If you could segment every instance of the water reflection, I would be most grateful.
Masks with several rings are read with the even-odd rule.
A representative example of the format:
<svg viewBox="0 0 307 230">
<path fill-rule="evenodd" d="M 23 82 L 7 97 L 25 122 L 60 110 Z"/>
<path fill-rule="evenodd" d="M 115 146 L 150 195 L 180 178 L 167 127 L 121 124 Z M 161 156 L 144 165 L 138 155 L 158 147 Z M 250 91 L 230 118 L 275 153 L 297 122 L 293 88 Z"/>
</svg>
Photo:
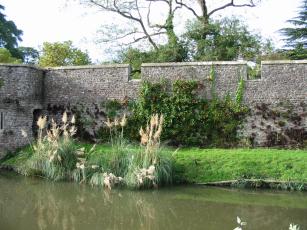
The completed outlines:
<svg viewBox="0 0 307 230">
<path fill-rule="evenodd" d="M 8 174 L 0 175 L 0 229 L 12 229 L 16 230 L 37 229 L 45 230 L 54 229 L 71 229 L 75 230 L 84 229 L 147 229 L 151 230 L 158 229 L 233 229 L 237 226 L 235 220 L 236 216 L 240 216 L 243 220 L 248 222 L 248 229 L 288 229 L 290 223 L 300 224 L 301 229 L 307 229 L 307 193 L 272 192 L 262 191 L 258 192 L 223 189 L 187 187 L 181 187 L 151 191 L 105 190 L 98 188 L 93 188 L 86 185 L 79 185 L 71 183 L 53 183 L 38 179 L 25 178 Z"/>
</svg>

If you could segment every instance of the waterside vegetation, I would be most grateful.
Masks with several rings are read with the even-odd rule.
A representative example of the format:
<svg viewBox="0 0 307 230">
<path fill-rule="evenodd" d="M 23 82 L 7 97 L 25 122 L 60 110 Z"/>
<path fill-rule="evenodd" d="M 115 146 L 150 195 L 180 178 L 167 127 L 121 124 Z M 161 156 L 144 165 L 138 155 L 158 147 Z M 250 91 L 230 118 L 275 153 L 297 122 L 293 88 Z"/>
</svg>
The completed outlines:
<svg viewBox="0 0 307 230">
<path fill-rule="evenodd" d="M 158 180 L 154 180 L 157 185 L 185 183 L 194 184 L 206 184 L 213 185 L 218 182 L 216 185 L 240 187 L 267 188 L 295 190 L 306 190 L 307 178 L 307 166 L 306 168 L 307 157 L 306 150 L 280 149 L 272 149 L 266 148 L 250 149 L 246 148 L 228 149 L 214 148 L 210 149 L 190 148 L 175 149 L 167 147 L 159 150 L 158 154 L 161 166 L 155 166 L 155 175 L 159 174 L 164 175 Z M 80 179 L 74 181 L 103 185 L 103 169 L 105 169 L 109 176 L 112 171 L 117 177 L 121 176 L 125 178 L 125 171 L 122 165 L 127 164 L 123 159 L 127 160 L 128 156 L 135 156 L 140 150 L 144 150 L 144 146 L 126 145 L 124 151 L 119 154 L 126 156 L 120 161 L 114 160 L 120 155 L 113 152 L 113 146 L 100 144 L 96 145 L 94 151 L 91 144 L 74 142 L 74 148 L 84 153 L 87 164 L 78 169 L 81 173 L 83 169 L 86 173 L 85 180 Z M 33 157 L 32 147 L 28 147 L 23 149 L 15 156 L 5 160 L 0 164 L 3 166 L 13 168 L 14 170 L 25 174 L 24 167 Z M 149 179 L 151 162 L 148 161 L 143 164 L 139 164 L 135 172 L 142 172 L 148 187 L 153 187 L 154 183 Z M 136 187 L 141 188 L 137 182 L 137 173 L 132 177 L 126 177 L 129 187 Z M 145 156 L 145 155 L 139 155 L 139 159 Z M 131 178 L 131 182 L 128 182 L 127 178 Z M 96 165 L 101 166 L 95 170 Z M 119 171 L 115 172 L 116 167 Z M 47 175 L 39 175 L 45 177 Z M 73 180 L 69 176 L 68 179 Z"/>
</svg>

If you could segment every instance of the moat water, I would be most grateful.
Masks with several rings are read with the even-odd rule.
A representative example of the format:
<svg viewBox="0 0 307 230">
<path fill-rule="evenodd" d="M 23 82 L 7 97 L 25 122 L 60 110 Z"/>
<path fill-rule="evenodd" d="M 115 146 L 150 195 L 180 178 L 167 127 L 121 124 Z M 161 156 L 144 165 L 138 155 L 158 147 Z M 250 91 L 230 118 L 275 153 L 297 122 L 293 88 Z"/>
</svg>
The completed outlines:
<svg viewBox="0 0 307 230">
<path fill-rule="evenodd" d="M 236 222 L 237 215 L 248 224 L 242 229 L 280 230 L 289 228 L 289 223 L 299 224 L 301 230 L 307 229 L 307 193 L 283 191 L 246 190 L 187 186 L 179 186 L 147 191 L 134 191 L 123 189 L 116 189 L 109 191 L 87 185 L 59 182 L 55 183 L 37 178 L 27 178 L 10 173 L 2 173 L 0 175 L 0 230 L 33 230 L 37 229 L 64 230 L 98 230 L 111 229 L 136 230 L 140 229 L 157 230 L 181 230 L 193 229 L 212 230 L 231 230 L 238 226 Z"/>
</svg>

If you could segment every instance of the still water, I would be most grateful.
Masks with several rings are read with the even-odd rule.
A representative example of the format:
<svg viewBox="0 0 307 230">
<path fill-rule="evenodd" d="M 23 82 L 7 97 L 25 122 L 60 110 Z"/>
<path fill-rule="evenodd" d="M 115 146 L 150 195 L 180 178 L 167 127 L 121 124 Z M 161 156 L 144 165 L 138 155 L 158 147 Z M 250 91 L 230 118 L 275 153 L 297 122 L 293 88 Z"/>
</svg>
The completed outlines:
<svg viewBox="0 0 307 230">
<path fill-rule="evenodd" d="M 272 230 L 288 229 L 291 222 L 300 225 L 301 229 L 307 229 L 307 193 L 274 191 L 260 191 L 214 188 L 189 186 L 175 187 L 150 191 L 133 191 L 118 189 L 109 192 L 99 188 L 95 188 L 85 185 L 79 185 L 72 183 L 52 183 L 41 179 L 27 178 L 10 173 L 0 173 L 0 230 L 24 230 L 47 229 L 58 230 L 62 229 L 73 230 L 94 230 L 121 229 L 129 230 L 148 229 L 177 230 L 184 229 L 233 230 L 236 226 L 236 217 L 238 216 L 248 224 L 244 229 L 265 229 Z"/>
</svg>

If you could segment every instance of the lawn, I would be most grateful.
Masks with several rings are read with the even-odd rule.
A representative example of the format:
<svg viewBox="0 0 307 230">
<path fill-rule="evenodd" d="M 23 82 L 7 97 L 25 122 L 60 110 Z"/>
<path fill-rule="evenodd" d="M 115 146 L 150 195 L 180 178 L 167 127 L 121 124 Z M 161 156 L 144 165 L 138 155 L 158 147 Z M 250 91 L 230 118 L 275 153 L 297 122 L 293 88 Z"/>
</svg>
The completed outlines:
<svg viewBox="0 0 307 230">
<path fill-rule="evenodd" d="M 193 183 L 200 183 L 244 179 L 260 179 L 282 181 L 286 181 L 307 182 L 307 150 L 288 150 L 257 148 L 259 149 L 204 149 L 190 148 L 188 149 L 181 149 L 175 154 L 176 174 L 185 181 Z"/>
<path fill-rule="evenodd" d="M 274 149 L 263 148 L 251 149 L 209 149 L 189 148 L 177 149 L 165 148 L 165 151 L 174 156 L 174 164 L 175 168 L 174 173 L 175 180 L 179 182 L 194 183 L 200 183 L 224 181 L 230 180 L 251 179 L 259 179 L 266 180 L 300 182 L 307 183 L 307 150 L 296 150 Z M 16 156 L 2 162 L 3 165 L 18 166 L 22 165 L 30 155 L 29 148 L 25 148 Z M 111 146 L 101 145 L 96 145 L 96 154 L 108 154 L 111 150 Z M 80 147 L 91 148 L 91 145 L 85 144 L 80 144 Z M 136 146 L 130 146 L 131 150 L 139 148 Z"/>
</svg>

